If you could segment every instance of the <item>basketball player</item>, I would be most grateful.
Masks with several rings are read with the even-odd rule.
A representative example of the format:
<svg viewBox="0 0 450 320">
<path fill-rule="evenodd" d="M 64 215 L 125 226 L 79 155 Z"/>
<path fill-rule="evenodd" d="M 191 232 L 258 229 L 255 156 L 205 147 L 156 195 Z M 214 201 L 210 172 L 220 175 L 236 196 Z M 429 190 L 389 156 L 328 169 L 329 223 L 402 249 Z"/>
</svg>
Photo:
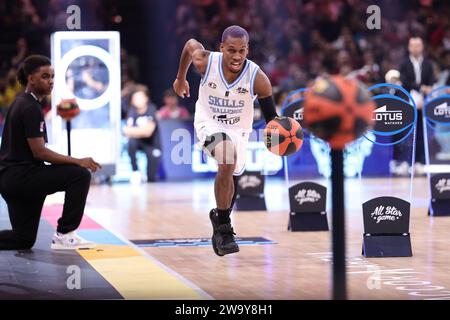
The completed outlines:
<svg viewBox="0 0 450 320">
<path fill-rule="evenodd" d="M 201 75 L 201 80 L 198 99 L 196 105 L 194 125 L 199 142 L 206 153 L 218 162 L 218 172 L 216 176 L 214 189 L 217 207 L 210 211 L 210 217 L 213 228 L 212 245 L 215 253 L 220 256 L 237 252 L 239 248 L 234 238 L 235 234 L 231 225 L 230 215 L 234 203 L 237 178 L 244 170 L 247 144 L 252 127 L 255 97 L 257 98 L 266 122 L 274 119 L 277 115 L 272 95 L 272 87 L 268 78 L 258 65 L 247 58 L 249 50 L 249 36 L 246 30 L 238 26 L 230 26 L 223 31 L 219 53 L 206 50 L 201 43 L 192 38 L 186 42 L 181 55 L 178 73 L 173 85 L 175 92 L 182 98 L 190 96 L 189 86 L 186 75 L 191 62 Z"/>
<path fill-rule="evenodd" d="M 46 196 L 59 191 L 65 191 L 65 199 L 62 216 L 58 221 L 57 229 L 52 240 L 51 248 L 57 250 L 72 250 L 80 248 L 92 248 L 96 245 L 78 236 L 75 232 L 81 221 L 90 185 L 91 175 L 88 169 L 95 171 L 101 166 L 91 158 L 75 158 L 56 153 L 45 146 L 47 139 L 47 132 L 42 110 L 41 101 L 50 94 L 53 87 L 54 72 L 49 59 L 43 56 L 35 55 L 27 57 L 18 73 L 19 82 L 25 87 L 25 92 L 18 94 L 8 111 L 6 116 L 0 150 L 0 192 L 7 203 L 12 230 L 6 230 L 0 231 L 0 250 L 9 250 L 30 249 L 35 243 L 42 209 Z"/>
</svg>

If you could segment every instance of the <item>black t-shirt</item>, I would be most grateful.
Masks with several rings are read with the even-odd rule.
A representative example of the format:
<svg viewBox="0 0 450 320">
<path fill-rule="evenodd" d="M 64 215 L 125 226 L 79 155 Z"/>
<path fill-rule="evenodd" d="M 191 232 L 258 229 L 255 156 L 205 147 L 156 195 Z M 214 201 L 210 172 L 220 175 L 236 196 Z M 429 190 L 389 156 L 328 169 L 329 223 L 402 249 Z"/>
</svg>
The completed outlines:
<svg viewBox="0 0 450 320">
<path fill-rule="evenodd" d="M 159 147 L 159 136 L 157 123 L 156 116 L 156 107 L 152 104 L 150 104 L 147 109 L 145 113 L 142 114 L 138 114 L 136 109 L 130 105 L 127 118 L 127 125 L 136 127 L 145 125 L 148 121 L 154 121 L 156 126 L 154 132 L 150 137 L 146 138 L 139 138 L 140 141 L 144 143 L 155 147 Z"/>
<path fill-rule="evenodd" d="M 5 121 L 0 150 L 0 170 L 11 166 L 33 164 L 43 164 L 43 162 L 35 159 L 29 146 L 27 138 L 32 138 L 43 137 L 47 143 L 47 133 L 41 105 L 31 93 L 20 93 L 16 98 L 8 110 Z"/>
</svg>

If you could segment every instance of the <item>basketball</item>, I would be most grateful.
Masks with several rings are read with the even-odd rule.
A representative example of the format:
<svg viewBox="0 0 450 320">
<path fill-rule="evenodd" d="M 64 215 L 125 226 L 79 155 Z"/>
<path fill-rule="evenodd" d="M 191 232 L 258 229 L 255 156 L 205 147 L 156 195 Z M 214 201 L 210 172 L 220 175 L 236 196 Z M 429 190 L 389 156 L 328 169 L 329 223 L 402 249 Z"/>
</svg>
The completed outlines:
<svg viewBox="0 0 450 320">
<path fill-rule="evenodd" d="M 57 106 L 57 114 L 63 118 L 64 120 L 69 121 L 73 119 L 75 117 L 80 113 L 80 110 L 78 105 L 75 99 L 63 99 Z"/>
<path fill-rule="evenodd" d="M 332 149 L 340 150 L 344 148 L 346 144 L 362 136 L 373 123 L 372 115 L 375 108 L 375 104 L 370 98 L 369 92 L 363 84 L 356 80 L 345 79 L 341 76 L 334 76 L 327 78 L 320 78 L 314 84 L 311 90 L 307 92 L 304 104 L 304 125 L 316 136 L 328 142 Z"/>
<path fill-rule="evenodd" d="M 303 141 L 303 132 L 302 128 L 298 122 L 292 118 L 288 117 L 276 117 L 267 124 L 264 131 L 264 139 L 266 147 L 273 153 L 280 156 L 288 156 L 298 151 L 302 147 Z"/>
</svg>

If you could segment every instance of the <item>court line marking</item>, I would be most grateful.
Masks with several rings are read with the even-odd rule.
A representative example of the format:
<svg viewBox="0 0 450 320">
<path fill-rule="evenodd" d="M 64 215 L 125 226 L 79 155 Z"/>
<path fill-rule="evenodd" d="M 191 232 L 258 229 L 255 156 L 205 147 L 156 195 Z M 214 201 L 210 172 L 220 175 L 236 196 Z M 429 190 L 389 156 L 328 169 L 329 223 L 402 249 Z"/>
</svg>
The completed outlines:
<svg viewBox="0 0 450 320">
<path fill-rule="evenodd" d="M 199 295 L 203 297 L 208 300 L 215 300 L 214 298 L 192 282 L 187 279 L 161 262 L 141 248 L 135 245 L 130 241 L 120 234 L 112 230 L 106 228 L 98 221 L 89 215 L 89 208 L 85 213 L 89 218 L 93 220 L 101 226 L 106 230 L 110 232 L 115 236 L 128 245 L 137 251 L 143 256 L 161 268 L 165 271 L 170 274 L 189 287 L 195 292 Z"/>
<path fill-rule="evenodd" d="M 378 281 L 386 286 L 392 286 L 394 290 L 406 293 L 410 297 L 418 297 L 423 300 L 450 300 L 450 291 L 444 286 L 432 284 L 432 281 L 422 280 L 418 275 L 426 275 L 426 272 L 418 271 L 412 268 L 387 268 L 380 265 L 369 260 L 363 256 L 348 256 L 346 258 L 347 274 L 367 274 L 368 278 L 366 284 L 370 281 Z M 306 255 L 315 256 L 320 260 L 332 264 L 333 256 L 333 252 L 313 252 Z M 350 269 L 359 267 L 364 268 L 367 270 L 355 271 L 348 271 Z M 422 282 L 418 284 L 407 284 L 407 282 L 415 282 Z M 416 288 L 405 288 L 408 286 L 423 286 Z M 394 279 L 383 279 L 383 276 L 389 276 Z M 437 291 L 434 294 L 428 291 Z M 368 287 L 366 288 L 369 290 L 375 290 Z M 395 282 L 405 282 L 403 283 L 393 283 Z M 425 291 L 425 293 L 421 293 L 421 291 Z M 381 290 L 381 287 L 376 289 Z"/>
<path fill-rule="evenodd" d="M 85 215 L 100 226 L 106 231 L 109 232 L 120 240 L 129 247 L 135 250 L 144 258 L 148 260 L 155 265 L 163 270 L 189 288 L 200 297 L 206 300 L 215 300 L 215 298 L 210 295 L 203 290 L 195 284 L 184 277 L 161 262 L 141 248 L 138 247 L 131 242 L 123 236 L 113 230 L 108 229 L 101 223 L 89 214 L 89 208 L 87 205 L 84 215 Z M 44 206 L 60 205 L 62 206 L 64 202 L 63 192 L 59 192 L 52 195 L 49 195 L 45 201 Z M 89 260 L 85 259 L 79 252 L 78 254 L 89 263 Z M 43 214 L 40 219 L 47 220 Z M 116 289 L 120 294 L 120 292 L 116 287 Z M 100 272 L 99 274 L 103 276 Z"/>
</svg>

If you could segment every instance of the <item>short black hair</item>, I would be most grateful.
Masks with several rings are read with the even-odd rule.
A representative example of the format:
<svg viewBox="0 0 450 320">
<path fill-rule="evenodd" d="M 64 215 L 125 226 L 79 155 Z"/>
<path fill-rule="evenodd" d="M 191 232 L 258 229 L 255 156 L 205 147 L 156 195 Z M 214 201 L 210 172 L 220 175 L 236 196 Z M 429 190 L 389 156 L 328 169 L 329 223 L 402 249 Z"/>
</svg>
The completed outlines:
<svg viewBox="0 0 450 320">
<path fill-rule="evenodd" d="M 24 86 L 26 86 L 28 82 L 28 77 L 31 73 L 32 74 L 38 70 L 41 66 L 47 66 L 51 65 L 51 62 L 49 58 L 45 56 L 39 55 L 31 55 L 24 60 L 21 66 L 18 71 L 17 76 L 18 79 L 20 83 Z"/>
<path fill-rule="evenodd" d="M 237 25 L 233 25 L 228 27 L 223 31 L 222 35 L 222 39 L 221 40 L 223 44 L 228 37 L 237 38 L 244 38 L 244 36 L 248 42 L 249 40 L 249 36 L 247 31 L 243 28 Z"/>
</svg>

